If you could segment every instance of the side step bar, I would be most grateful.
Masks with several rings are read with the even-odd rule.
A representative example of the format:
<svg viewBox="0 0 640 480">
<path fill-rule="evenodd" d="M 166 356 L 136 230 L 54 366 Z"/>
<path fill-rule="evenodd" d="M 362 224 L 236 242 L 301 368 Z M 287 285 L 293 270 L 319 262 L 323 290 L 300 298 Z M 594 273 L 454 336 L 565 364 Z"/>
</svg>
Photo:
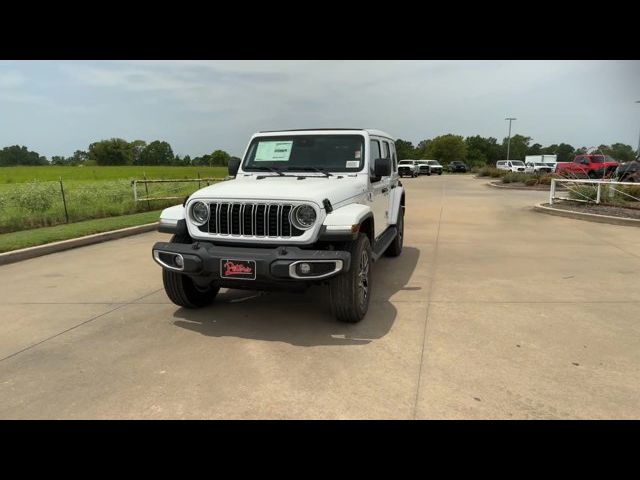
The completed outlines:
<svg viewBox="0 0 640 480">
<path fill-rule="evenodd" d="M 380 258 L 395 238 L 397 234 L 397 226 L 390 226 L 376 239 L 374 247 L 372 252 L 374 261 Z"/>
</svg>

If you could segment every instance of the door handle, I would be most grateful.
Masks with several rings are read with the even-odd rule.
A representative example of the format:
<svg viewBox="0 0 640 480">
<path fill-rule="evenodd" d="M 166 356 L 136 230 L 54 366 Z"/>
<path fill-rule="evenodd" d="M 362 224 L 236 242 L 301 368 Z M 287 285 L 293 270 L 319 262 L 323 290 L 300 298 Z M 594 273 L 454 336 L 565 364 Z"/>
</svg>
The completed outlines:
<svg viewBox="0 0 640 480">
<path fill-rule="evenodd" d="M 382 192 L 383 194 L 388 192 L 389 190 L 390 189 L 386 187 L 382 189 Z"/>
</svg>

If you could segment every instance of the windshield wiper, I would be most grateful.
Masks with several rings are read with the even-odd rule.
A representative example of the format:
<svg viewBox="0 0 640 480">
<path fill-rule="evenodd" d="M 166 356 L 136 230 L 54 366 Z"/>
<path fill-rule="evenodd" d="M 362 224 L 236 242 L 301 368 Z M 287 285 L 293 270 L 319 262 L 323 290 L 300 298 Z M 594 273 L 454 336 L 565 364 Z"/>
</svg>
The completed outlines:
<svg viewBox="0 0 640 480">
<path fill-rule="evenodd" d="M 333 176 L 333 174 L 332 174 L 325 169 L 314 167 L 296 167 L 292 168 L 288 168 L 284 170 L 287 171 L 315 171 L 323 174 L 327 177 Z"/>
<path fill-rule="evenodd" d="M 251 169 L 259 170 L 264 171 L 270 171 L 276 173 L 280 176 L 284 176 L 280 169 L 274 167 L 262 166 L 252 166 Z"/>
</svg>

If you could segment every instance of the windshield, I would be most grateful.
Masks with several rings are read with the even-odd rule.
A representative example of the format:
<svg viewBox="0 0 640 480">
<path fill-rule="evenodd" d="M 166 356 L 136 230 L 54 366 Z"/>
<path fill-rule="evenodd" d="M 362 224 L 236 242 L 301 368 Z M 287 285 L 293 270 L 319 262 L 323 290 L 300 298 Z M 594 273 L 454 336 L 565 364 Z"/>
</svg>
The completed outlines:
<svg viewBox="0 0 640 480">
<path fill-rule="evenodd" d="M 512 165 L 518 166 L 522 166 L 525 164 L 521 161 L 512 161 Z"/>
<path fill-rule="evenodd" d="M 403 160 L 405 161 L 400 161 L 399 165 L 412 165 L 413 163 L 413 161 L 409 161 Z"/>
<path fill-rule="evenodd" d="M 364 161 L 364 137 L 360 135 L 293 135 L 289 136 L 275 136 L 254 138 L 249 147 L 243 163 L 243 171 L 263 171 L 273 169 L 285 171 L 310 171 L 317 169 L 338 172 L 357 172 L 363 169 Z"/>
<path fill-rule="evenodd" d="M 434 160 L 430 160 L 429 162 L 428 160 L 428 164 L 433 165 L 439 165 L 439 163 L 438 162 Z"/>
</svg>

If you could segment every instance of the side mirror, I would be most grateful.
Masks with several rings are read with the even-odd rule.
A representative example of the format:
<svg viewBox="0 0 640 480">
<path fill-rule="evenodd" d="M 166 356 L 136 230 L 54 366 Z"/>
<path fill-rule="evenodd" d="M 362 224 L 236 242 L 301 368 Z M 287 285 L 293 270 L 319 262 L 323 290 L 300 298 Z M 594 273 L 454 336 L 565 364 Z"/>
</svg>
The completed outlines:
<svg viewBox="0 0 640 480">
<path fill-rule="evenodd" d="M 235 158 L 233 158 L 229 160 L 228 167 L 228 172 L 230 176 L 236 176 L 239 169 L 240 164 L 240 160 Z"/>
<path fill-rule="evenodd" d="M 374 173 L 376 177 L 390 176 L 391 172 L 391 158 L 377 158 L 374 163 Z"/>
</svg>

